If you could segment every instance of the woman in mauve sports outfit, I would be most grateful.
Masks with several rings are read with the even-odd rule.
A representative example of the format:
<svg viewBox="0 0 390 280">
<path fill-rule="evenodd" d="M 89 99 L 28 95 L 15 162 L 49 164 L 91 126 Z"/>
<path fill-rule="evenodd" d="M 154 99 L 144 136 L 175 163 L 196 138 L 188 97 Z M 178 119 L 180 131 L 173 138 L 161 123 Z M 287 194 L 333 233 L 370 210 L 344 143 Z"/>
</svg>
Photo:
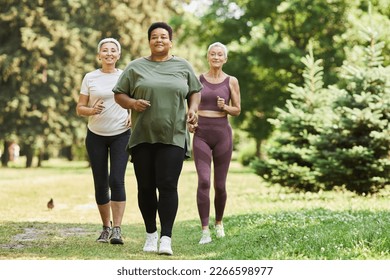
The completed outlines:
<svg viewBox="0 0 390 280">
<path fill-rule="evenodd" d="M 197 203 L 202 229 L 202 236 L 198 244 L 205 244 L 212 241 L 209 226 L 210 200 L 211 172 L 211 163 L 213 160 L 214 168 L 214 182 L 215 196 L 214 200 L 215 214 L 215 223 L 216 237 L 221 238 L 225 236 L 224 229 L 222 221 L 227 198 L 226 187 L 226 180 L 232 154 L 233 147 L 232 138 L 232 130 L 228 120 L 228 115 L 237 116 L 241 113 L 240 100 L 240 92 L 238 79 L 223 72 L 222 67 L 227 61 L 227 56 L 228 52 L 226 46 L 221 43 L 217 42 L 210 45 L 208 49 L 207 57 L 210 68 L 209 71 L 200 76 L 200 80 L 203 86 L 201 93 L 201 100 L 198 112 L 198 125 L 189 127 L 190 131 L 194 132 L 193 147 L 194 159 L 198 176 Z"/>
</svg>

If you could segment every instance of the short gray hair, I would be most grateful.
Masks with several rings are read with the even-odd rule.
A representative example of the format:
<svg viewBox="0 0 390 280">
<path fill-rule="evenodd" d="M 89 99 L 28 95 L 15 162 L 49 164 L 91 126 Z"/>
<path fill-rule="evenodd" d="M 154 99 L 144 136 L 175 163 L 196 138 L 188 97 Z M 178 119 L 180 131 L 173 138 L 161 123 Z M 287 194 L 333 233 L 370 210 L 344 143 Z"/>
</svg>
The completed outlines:
<svg viewBox="0 0 390 280">
<path fill-rule="evenodd" d="M 224 50 L 225 56 L 226 59 L 228 56 L 228 51 L 227 47 L 223 44 L 219 42 L 214 42 L 216 43 L 213 43 L 209 45 L 207 53 L 210 53 L 208 52 L 212 49 L 210 48 L 216 47 L 220 47 Z"/>
<path fill-rule="evenodd" d="M 117 47 L 120 54 L 121 52 L 121 46 L 120 44 L 116 39 L 112 38 L 104 38 L 106 39 L 102 39 L 98 44 L 97 51 L 99 54 L 101 46 L 105 43 L 106 43 L 110 42 L 115 44 Z"/>
</svg>

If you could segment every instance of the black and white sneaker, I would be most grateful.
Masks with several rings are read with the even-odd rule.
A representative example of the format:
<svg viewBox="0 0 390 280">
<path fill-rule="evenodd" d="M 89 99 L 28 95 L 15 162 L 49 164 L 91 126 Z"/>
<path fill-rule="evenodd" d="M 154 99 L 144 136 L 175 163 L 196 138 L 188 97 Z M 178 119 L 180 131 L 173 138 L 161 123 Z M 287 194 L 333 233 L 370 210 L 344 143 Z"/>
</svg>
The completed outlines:
<svg viewBox="0 0 390 280">
<path fill-rule="evenodd" d="M 109 238 L 111 233 L 111 228 L 107 226 L 103 226 L 103 229 L 100 235 L 96 241 L 102 243 L 107 243 L 109 242 Z"/>
<path fill-rule="evenodd" d="M 123 245 L 124 243 L 121 236 L 121 228 L 117 226 L 112 228 L 112 232 L 110 238 L 110 243 L 112 244 L 116 244 Z"/>
</svg>

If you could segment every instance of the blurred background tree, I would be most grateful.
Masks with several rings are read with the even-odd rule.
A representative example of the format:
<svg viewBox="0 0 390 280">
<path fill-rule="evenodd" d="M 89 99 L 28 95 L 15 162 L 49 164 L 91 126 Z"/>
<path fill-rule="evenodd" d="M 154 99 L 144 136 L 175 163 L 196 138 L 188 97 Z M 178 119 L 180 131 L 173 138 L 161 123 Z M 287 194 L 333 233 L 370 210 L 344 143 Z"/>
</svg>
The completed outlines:
<svg viewBox="0 0 390 280">
<path fill-rule="evenodd" d="M 317 149 L 312 142 L 319 137 L 321 137 L 321 133 L 325 126 L 332 122 L 335 117 L 331 108 L 332 102 L 336 97 L 331 91 L 324 88 L 324 76 L 322 60 L 315 60 L 312 49 L 310 49 L 308 54 L 301 60 L 304 66 L 303 77 L 304 79 L 303 86 L 298 86 L 294 84 L 289 84 L 288 90 L 291 94 L 291 98 L 286 101 L 285 109 L 279 108 L 275 108 L 278 114 L 277 118 L 267 120 L 273 125 L 274 131 L 264 147 L 267 153 L 267 157 L 263 159 L 257 159 L 252 162 L 252 166 L 256 172 L 260 176 L 270 183 L 277 184 L 298 190 L 313 191 L 318 191 L 324 188 L 318 181 L 319 171 L 314 164 L 313 159 L 317 153 Z"/>
<path fill-rule="evenodd" d="M 343 0 L 330 1 L 326 0 L 254 1 L 241 0 L 235 1 L 212 1 L 209 10 L 198 20 L 198 25 L 192 23 L 187 34 L 191 34 L 191 29 L 195 27 L 195 31 L 206 48 L 210 42 L 219 41 L 229 46 L 229 55 L 228 62 L 225 67 L 226 72 L 236 76 L 239 80 L 242 94 L 242 113 L 238 118 L 234 118 L 235 124 L 257 142 L 255 152 L 257 157 L 261 157 L 261 144 L 272 133 L 272 128 L 267 119 L 276 116 L 275 107 L 283 106 L 289 95 L 287 88 L 288 83 L 302 83 L 302 71 L 300 65 L 300 59 L 305 55 L 309 41 L 313 39 L 315 52 L 320 57 L 324 57 L 324 76 L 325 82 L 335 81 L 335 74 L 334 69 L 340 66 L 344 58 L 342 42 L 334 39 L 346 32 L 347 26 L 342 22 L 346 19 L 347 1 Z"/>
<path fill-rule="evenodd" d="M 299 190 L 309 191 L 330 190 L 336 187 L 344 187 L 359 194 L 375 193 L 390 183 L 390 66 L 384 67 L 382 54 L 385 45 L 383 41 L 378 41 L 378 33 L 373 25 L 369 25 L 361 29 L 366 44 L 353 48 L 360 54 L 353 62 L 346 60 L 339 75 L 338 85 L 323 88 L 322 79 L 322 68 L 319 61 L 314 61 L 312 53 L 302 60 L 306 67 L 303 75 L 304 79 L 304 87 L 290 85 L 289 89 L 292 93 L 291 99 L 286 101 L 286 110 L 277 108 L 279 118 L 270 120 L 275 129 L 267 149 L 267 159 L 252 162 L 253 166 L 257 173 L 267 181 Z"/>
<path fill-rule="evenodd" d="M 389 64 L 390 54 L 388 46 L 390 42 L 390 6 L 387 0 L 256 0 L 188 0 L 184 1 L 138 0 L 41 0 L 21 1 L 0 0 L 0 105 L 0 141 L 3 146 L 2 164 L 7 165 L 7 147 L 13 140 L 21 144 L 23 153 L 27 156 L 27 166 L 31 166 L 32 156 L 37 155 L 41 160 L 60 151 L 70 159 L 74 157 L 83 158 L 86 119 L 76 117 L 75 108 L 82 77 L 87 72 L 97 68 L 96 53 L 97 42 L 104 37 L 115 37 L 122 43 L 122 57 L 117 66 L 123 68 L 131 59 L 148 54 L 147 27 L 154 21 L 168 21 L 174 28 L 174 54 L 184 57 L 192 63 L 198 73 L 206 71 L 206 49 L 211 42 L 220 41 L 229 47 L 229 59 L 223 70 L 239 79 L 242 97 L 242 115 L 231 120 L 235 130 L 235 149 L 244 151 L 250 143 L 254 143 L 249 155 L 239 157 L 246 165 L 255 159 L 268 159 L 277 146 L 283 147 L 283 152 L 278 153 L 280 157 L 295 159 L 302 169 L 297 168 L 295 179 L 288 183 L 295 186 L 306 185 L 308 189 L 315 190 L 336 182 L 319 181 L 317 175 L 306 170 L 316 171 L 315 167 L 308 165 L 311 153 L 303 154 L 315 144 L 316 135 L 322 132 L 316 122 L 324 121 L 315 112 L 330 110 L 332 114 L 338 110 L 327 102 L 340 95 L 340 90 L 334 90 L 332 98 L 323 100 L 323 105 L 303 86 L 315 80 L 323 82 L 323 89 L 333 85 L 348 92 L 357 94 L 360 90 L 347 85 L 358 81 L 339 78 L 344 71 L 343 62 L 347 61 L 358 67 L 364 67 L 361 31 L 363 26 L 373 26 L 377 32 L 376 42 L 384 42 L 381 62 L 384 69 Z M 280 120 L 287 119 L 285 113 L 293 109 L 297 109 L 294 117 L 303 125 L 289 131 L 295 138 L 289 147 L 300 144 L 290 151 L 284 146 L 274 138 L 274 134 L 283 134 L 283 126 L 278 127 L 268 119 Z M 297 108 L 298 98 L 315 102 L 311 106 Z M 301 58 L 310 53 L 309 44 L 312 49 L 313 57 L 306 57 L 306 68 L 302 67 Z M 311 70 L 318 66 L 318 76 L 305 74 L 310 64 Z M 355 110 L 343 113 L 345 118 Z M 371 4 L 374 13 L 367 13 Z M 322 62 L 318 65 L 314 57 Z"/>
<path fill-rule="evenodd" d="M 344 65 L 340 83 L 340 89 L 332 92 L 337 98 L 332 106 L 335 117 L 313 144 L 318 152 L 318 156 L 314 158 L 314 163 L 321 172 L 317 179 L 329 188 L 336 186 L 342 186 L 349 190 L 360 194 L 375 193 L 390 183 L 390 66 L 384 67 L 382 53 L 385 45 L 383 41 L 378 41 L 378 34 L 374 26 L 367 26 L 362 31 L 367 44 L 356 49 L 361 55 L 360 63 L 346 61 Z"/>
<path fill-rule="evenodd" d="M 1 50 L 0 70 L 1 74 L 0 117 L 0 134 L 4 141 L 4 151 L 8 141 L 12 138 L 20 143 L 22 151 L 27 157 L 26 167 L 31 167 L 33 155 L 37 152 L 39 157 L 38 166 L 44 154 L 50 148 L 60 145 L 72 145 L 74 136 L 74 129 L 78 126 L 73 109 L 81 74 L 84 70 L 82 62 L 86 50 L 81 46 L 79 30 L 70 24 L 67 12 L 71 7 L 59 0 L 51 1 L 1 1 L 1 26 L 0 30 Z M 3 165 L 7 165 L 7 159 L 3 157 Z"/>
<path fill-rule="evenodd" d="M 168 21 L 172 14 L 178 14 L 183 11 L 176 1 L 140 0 L 119 1 L 81 0 L 64 1 L 58 0 L 43 0 L 21 1 L 1 0 L 0 25 L 0 71 L 1 75 L 0 114 L 0 137 L 3 143 L 2 165 L 6 166 L 8 161 L 7 148 L 12 141 L 17 141 L 21 147 L 21 151 L 27 158 L 26 167 L 31 167 L 33 156 L 38 155 L 38 167 L 42 160 L 59 150 L 65 151 L 68 158 L 72 159 L 75 148 L 83 143 L 86 120 L 76 116 L 75 109 L 83 74 L 99 66 L 96 59 L 96 47 L 99 40 L 105 37 L 113 37 L 118 39 L 122 45 L 123 54 L 118 66 L 123 67 L 133 58 L 145 54 L 148 47 L 146 30 L 152 22 L 161 20 Z"/>
</svg>

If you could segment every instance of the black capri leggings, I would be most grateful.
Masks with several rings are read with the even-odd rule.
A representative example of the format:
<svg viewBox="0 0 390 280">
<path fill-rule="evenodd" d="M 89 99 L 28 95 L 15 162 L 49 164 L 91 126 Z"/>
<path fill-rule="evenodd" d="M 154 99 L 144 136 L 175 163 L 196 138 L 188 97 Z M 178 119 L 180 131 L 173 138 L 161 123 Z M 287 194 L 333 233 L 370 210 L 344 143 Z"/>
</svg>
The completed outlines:
<svg viewBox="0 0 390 280">
<path fill-rule="evenodd" d="M 86 140 L 86 146 L 92 170 L 95 190 L 95 198 L 98 205 L 102 205 L 107 204 L 110 200 L 119 202 L 126 201 L 125 182 L 125 173 L 128 161 L 129 155 L 126 151 L 126 146 L 130 136 L 130 130 L 127 131 L 118 135 L 110 136 L 101 136 L 94 133 L 88 129 Z M 110 164 L 108 164 L 108 159 L 110 160 Z"/>
<path fill-rule="evenodd" d="M 144 143 L 132 148 L 132 159 L 138 186 L 138 202 L 141 213 L 143 217 L 147 233 L 152 233 L 157 230 L 156 221 L 156 214 L 158 211 L 161 225 L 161 236 L 166 236 L 171 237 L 172 230 L 178 207 L 178 194 L 177 189 L 178 181 L 182 168 L 185 155 L 185 150 L 178 146 L 163 144 L 154 144 Z"/>
</svg>

